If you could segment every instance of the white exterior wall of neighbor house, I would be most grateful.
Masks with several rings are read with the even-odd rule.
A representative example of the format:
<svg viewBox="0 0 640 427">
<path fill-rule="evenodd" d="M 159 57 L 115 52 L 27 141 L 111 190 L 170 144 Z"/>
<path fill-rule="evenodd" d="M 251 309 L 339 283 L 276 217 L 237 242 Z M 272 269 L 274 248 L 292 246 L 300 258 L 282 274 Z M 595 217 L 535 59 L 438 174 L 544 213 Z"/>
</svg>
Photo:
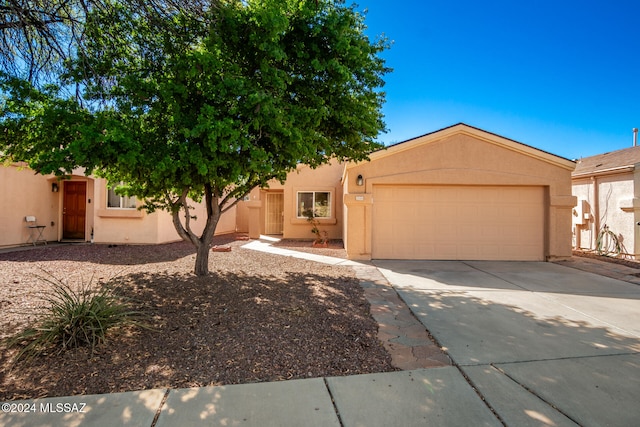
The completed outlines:
<svg viewBox="0 0 640 427">
<path fill-rule="evenodd" d="M 573 193 L 578 199 L 578 204 L 573 213 L 574 248 L 592 250 L 597 249 L 597 236 L 605 225 L 616 235 L 623 246 L 623 252 L 636 258 L 640 258 L 640 239 L 638 234 L 640 228 L 637 224 L 640 220 L 640 169 L 637 164 L 634 170 L 608 174 L 596 174 L 573 179 Z"/>
<path fill-rule="evenodd" d="M 572 212 L 572 224 L 573 244 L 574 248 L 590 250 L 595 249 L 596 234 L 595 229 L 595 198 L 596 200 L 595 186 L 591 179 L 586 178 L 574 181 L 572 191 L 573 195 L 577 197 L 577 205 Z"/>
</svg>

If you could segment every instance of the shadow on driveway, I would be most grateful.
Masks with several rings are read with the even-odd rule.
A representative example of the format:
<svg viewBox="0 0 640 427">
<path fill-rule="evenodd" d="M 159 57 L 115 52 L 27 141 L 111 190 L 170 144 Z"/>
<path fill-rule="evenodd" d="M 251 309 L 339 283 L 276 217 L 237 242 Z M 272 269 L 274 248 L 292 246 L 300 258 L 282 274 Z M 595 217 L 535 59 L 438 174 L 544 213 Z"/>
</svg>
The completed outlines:
<svg viewBox="0 0 640 427">
<path fill-rule="evenodd" d="M 629 426 L 640 420 L 640 407 L 636 404 L 640 391 L 640 288 L 635 285 L 547 263 L 376 261 L 377 265 L 414 313 L 480 391 L 508 425 L 529 425 L 540 415 L 560 425 L 570 421 L 587 426 L 606 425 Z"/>
</svg>

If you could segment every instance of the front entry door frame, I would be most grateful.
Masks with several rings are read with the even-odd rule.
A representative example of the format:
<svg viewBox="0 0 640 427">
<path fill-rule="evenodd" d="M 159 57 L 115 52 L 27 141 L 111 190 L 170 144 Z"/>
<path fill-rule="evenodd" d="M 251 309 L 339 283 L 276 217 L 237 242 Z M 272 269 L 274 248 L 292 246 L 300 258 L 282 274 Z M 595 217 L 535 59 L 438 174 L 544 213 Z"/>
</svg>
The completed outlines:
<svg viewBox="0 0 640 427">
<path fill-rule="evenodd" d="M 86 240 L 86 227 L 87 221 L 86 216 L 87 206 L 87 183 L 84 181 L 65 181 L 63 187 L 63 203 L 62 222 L 63 226 L 62 239 L 77 239 Z"/>
<path fill-rule="evenodd" d="M 265 227 L 265 234 L 270 235 L 279 235 L 283 234 L 284 220 L 284 196 L 283 192 L 266 192 L 266 204 Z"/>
</svg>

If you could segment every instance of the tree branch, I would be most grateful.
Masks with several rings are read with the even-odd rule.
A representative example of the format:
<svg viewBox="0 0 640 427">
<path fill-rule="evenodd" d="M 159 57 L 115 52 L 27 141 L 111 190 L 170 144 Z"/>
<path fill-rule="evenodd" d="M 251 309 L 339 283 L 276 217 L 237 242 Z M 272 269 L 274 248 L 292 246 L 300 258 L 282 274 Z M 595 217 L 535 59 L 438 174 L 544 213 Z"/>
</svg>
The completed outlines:
<svg viewBox="0 0 640 427">
<path fill-rule="evenodd" d="M 200 242 L 198 237 L 193 232 L 190 227 L 190 219 L 189 210 L 187 202 L 188 189 L 184 189 L 182 193 L 177 200 L 173 201 L 168 197 L 166 198 L 170 201 L 173 224 L 179 235 L 183 240 L 188 241 L 198 247 Z M 183 225 L 180 219 L 180 213 L 183 209 L 185 212 L 185 225 Z"/>
</svg>

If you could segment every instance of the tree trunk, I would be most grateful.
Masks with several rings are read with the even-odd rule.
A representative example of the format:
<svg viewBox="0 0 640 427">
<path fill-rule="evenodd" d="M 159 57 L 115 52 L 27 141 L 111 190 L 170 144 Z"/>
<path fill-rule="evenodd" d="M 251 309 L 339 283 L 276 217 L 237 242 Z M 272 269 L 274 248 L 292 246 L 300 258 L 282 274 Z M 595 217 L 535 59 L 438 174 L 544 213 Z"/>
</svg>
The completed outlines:
<svg viewBox="0 0 640 427">
<path fill-rule="evenodd" d="M 209 186 L 205 186 L 205 201 L 207 205 L 207 219 L 206 224 L 201 236 L 197 241 L 197 248 L 195 268 L 195 274 L 198 276 L 207 276 L 209 273 L 208 263 L 211 246 L 215 232 L 221 213 L 217 197 L 213 197 L 212 192 Z"/>
<path fill-rule="evenodd" d="M 217 214 L 213 217 L 209 217 L 204 231 L 201 237 L 196 240 L 196 257 L 194 273 L 198 276 L 207 276 L 209 272 L 208 262 L 215 229 L 219 218 L 219 214 Z"/>
<path fill-rule="evenodd" d="M 197 276 L 207 276 L 209 273 L 208 263 L 210 250 L 210 242 L 201 242 L 197 245 L 197 249 L 195 265 L 195 269 L 194 271 Z"/>
<path fill-rule="evenodd" d="M 219 196 L 214 196 L 211 185 L 205 185 L 205 200 L 207 212 L 207 218 L 205 227 L 200 238 L 191 230 L 190 223 L 191 218 L 187 198 L 188 191 L 186 188 L 180 197 L 174 204 L 172 215 L 174 227 L 182 239 L 191 242 L 196 248 L 196 258 L 194 272 L 197 276 L 207 276 L 209 273 L 208 263 L 209 257 L 209 253 L 217 225 L 221 215 L 221 208 L 218 204 Z M 184 226 L 180 219 L 180 212 L 184 212 Z"/>
</svg>

